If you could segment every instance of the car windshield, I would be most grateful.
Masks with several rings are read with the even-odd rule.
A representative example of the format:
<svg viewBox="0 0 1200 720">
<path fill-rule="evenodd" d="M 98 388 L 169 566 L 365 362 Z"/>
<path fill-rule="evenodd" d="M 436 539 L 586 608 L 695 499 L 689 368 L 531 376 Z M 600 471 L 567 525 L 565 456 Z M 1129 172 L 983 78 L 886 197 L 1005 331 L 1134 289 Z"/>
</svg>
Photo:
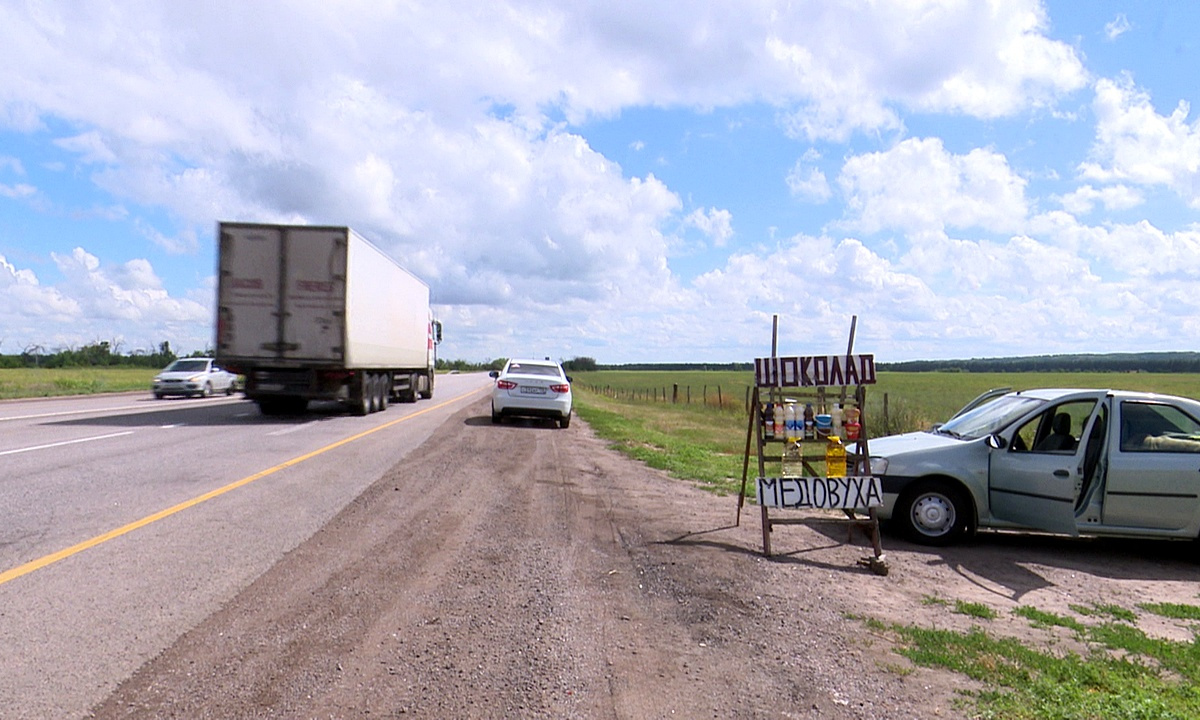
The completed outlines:
<svg viewBox="0 0 1200 720">
<path fill-rule="evenodd" d="M 559 370 L 556 366 L 512 363 L 507 370 L 507 374 L 540 375 L 556 377 L 561 377 Z"/>
<path fill-rule="evenodd" d="M 207 360 L 177 360 L 168 367 L 165 371 L 172 372 L 195 372 L 207 370 Z"/>
<path fill-rule="evenodd" d="M 934 432 L 968 440 L 987 436 L 1000 431 L 1017 419 L 1043 405 L 1046 401 L 1036 398 L 1013 394 L 995 399 L 954 418 L 937 428 Z"/>
</svg>

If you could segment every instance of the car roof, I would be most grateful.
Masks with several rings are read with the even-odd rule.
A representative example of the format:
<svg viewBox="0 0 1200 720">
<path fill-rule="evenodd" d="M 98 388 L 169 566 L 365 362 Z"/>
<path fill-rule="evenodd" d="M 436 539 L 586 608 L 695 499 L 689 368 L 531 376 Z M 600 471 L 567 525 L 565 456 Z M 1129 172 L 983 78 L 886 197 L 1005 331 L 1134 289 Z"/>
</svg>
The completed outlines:
<svg viewBox="0 0 1200 720">
<path fill-rule="evenodd" d="M 1053 402 L 1068 396 L 1080 394 L 1094 395 L 1099 393 L 1122 399 L 1156 400 L 1167 401 L 1182 401 L 1186 403 L 1199 403 L 1196 399 L 1180 396 L 1141 391 L 1123 390 L 1116 390 L 1108 388 L 1035 388 L 1011 392 L 1009 395 L 1025 396 Z"/>
<path fill-rule="evenodd" d="M 509 364 L 515 364 L 534 365 L 558 367 L 559 363 L 555 361 L 542 359 L 519 359 L 515 358 L 508 361 Z"/>
</svg>

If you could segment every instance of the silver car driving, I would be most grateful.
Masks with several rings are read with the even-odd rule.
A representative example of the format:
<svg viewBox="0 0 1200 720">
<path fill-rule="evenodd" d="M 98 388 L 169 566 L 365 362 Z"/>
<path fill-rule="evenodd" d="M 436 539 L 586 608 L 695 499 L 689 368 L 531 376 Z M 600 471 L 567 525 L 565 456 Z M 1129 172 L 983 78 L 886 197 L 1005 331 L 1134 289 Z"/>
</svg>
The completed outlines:
<svg viewBox="0 0 1200 720">
<path fill-rule="evenodd" d="M 217 393 L 231 394 L 237 390 L 239 385 L 239 377 L 216 365 L 212 358 L 200 358 L 193 357 L 177 359 L 155 376 L 152 383 L 152 392 L 156 398 L 161 399 L 169 395 L 207 397 Z"/>
<path fill-rule="evenodd" d="M 869 439 L 870 472 L 881 479 L 884 501 L 878 517 L 892 520 L 911 540 L 928 545 L 946 545 L 969 536 L 977 528 L 1031 529 L 1067 534 L 1182 539 L 1200 537 L 1200 402 L 1186 398 L 1148 393 L 1097 389 L 1033 389 L 982 399 L 934 430 Z"/>
</svg>

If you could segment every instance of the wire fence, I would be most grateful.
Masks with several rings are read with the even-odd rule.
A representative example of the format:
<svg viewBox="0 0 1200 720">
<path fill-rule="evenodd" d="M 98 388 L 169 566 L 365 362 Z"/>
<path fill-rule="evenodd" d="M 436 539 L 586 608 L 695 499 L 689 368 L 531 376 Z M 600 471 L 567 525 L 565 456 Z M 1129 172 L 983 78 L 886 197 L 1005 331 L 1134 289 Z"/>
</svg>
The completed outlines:
<svg viewBox="0 0 1200 720">
<path fill-rule="evenodd" d="M 752 387 L 746 386 L 700 385 L 696 386 L 676 384 L 647 387 L 633 387 L 591 384 L 576 382 L 576 386 L 586 391 L 622 402 L 655 403 L 701 407 L 717 411 L 747 414 L 751 411 Z M 920 429 L 924 424 L 922 419 L 911 409 L 889 401 L 888 393 L 882 393 L 868 397 L 867 406 L 864 410 L 864 418 L 870 415 L 872 436 L 878 436 Z"/>
</svg>

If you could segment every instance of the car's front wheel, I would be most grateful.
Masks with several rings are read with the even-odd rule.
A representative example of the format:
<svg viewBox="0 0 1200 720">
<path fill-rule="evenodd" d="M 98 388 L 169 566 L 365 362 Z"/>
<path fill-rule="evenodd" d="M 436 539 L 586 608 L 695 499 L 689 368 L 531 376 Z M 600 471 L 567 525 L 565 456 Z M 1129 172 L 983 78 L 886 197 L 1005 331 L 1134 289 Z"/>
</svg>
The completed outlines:
<svg viewBox="0 0 1200 720">
<path fill-rule="evenodd" d="M 962 489 L 944 480 L 924 480 L 915 484 L 904 492 L 899 499 L 893 515 L 903 533 L 912 541 L 923 545 L 942 546 L 951 544 L 963 538 L 971 524 L 969 519 L 972 509 Z"/>
</svg>

